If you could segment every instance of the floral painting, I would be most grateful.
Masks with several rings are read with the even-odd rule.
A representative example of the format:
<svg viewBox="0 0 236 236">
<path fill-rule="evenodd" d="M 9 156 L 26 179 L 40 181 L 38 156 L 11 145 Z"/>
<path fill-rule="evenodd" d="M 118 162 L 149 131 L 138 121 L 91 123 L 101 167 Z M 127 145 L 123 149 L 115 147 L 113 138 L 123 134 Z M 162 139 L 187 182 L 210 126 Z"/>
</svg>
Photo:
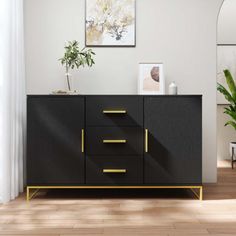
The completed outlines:
<svg viewBox="0 0 236 236">
<path fill-rule="evenodd" d="M 86 46 L 135 46 L 135 0 L 86 0 Z"/>
</svg>

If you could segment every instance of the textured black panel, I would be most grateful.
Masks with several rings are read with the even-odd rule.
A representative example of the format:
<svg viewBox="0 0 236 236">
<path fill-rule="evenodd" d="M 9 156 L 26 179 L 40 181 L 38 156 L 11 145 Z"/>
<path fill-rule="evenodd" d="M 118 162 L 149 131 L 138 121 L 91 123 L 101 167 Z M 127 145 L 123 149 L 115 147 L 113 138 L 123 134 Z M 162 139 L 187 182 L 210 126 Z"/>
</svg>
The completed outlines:
<svg viewBox="0 0 236 236">
<path fill-rule="evenodd" d="M 46 96 L 34 97 L 28 97 L 27 118 L 27 185 L 47 185 L 56 184 L 67 185 L 84 183 L 84 158 L 81 152 L 81 130 L 84 125 L 84 98 L 80 97 L 60 97 L 54 96 L 48 97 Z"/>
<path fill-rule="evenodd" d="M 86 96 L 86 112 L 87 126 L 143 126 L 143 96 L 128 96 L 124 95 L 120 96 L 114 95 L 104 95 L 100 96 Z M 127 111 L 127 114 L 103 114 L 103 110 L 119 110 L 119 109 Z"/>
<path fill-rule="evenodd" d="M 157 96 L 159 97 L 145 97 L 144 108 L 145 106 L 145 128 L 149 129 L 149 152 L 144 157 L 144 161 L 145 169 L 144 174 L 145 184 L 200 184 L 202 181 L 202 118 L 201 97 L 167 96 L 163 97 Z"/>
<path fill-rule="evenodd" d="M 88 155 L 143 155 L 143 129 L 139 127 L 87 127 L 86 131 L 86 149 Z M 112 144 L 104 144 L 102 140 L 126 140 L 126 143 Z"/>
<path fill-rule="evenodd" d="M 118 185 L 127 184 L 125 185 L 143 184 L 143 156 L 114 156 L 110 157 L 104 156 L 88 156 L 86 164 L 86 183 L 92 185 L 92 184 L 107 185 L 105 184 L 114 185 Z M 103 169 L 126 169 L 128 173 L 103 173 Z"/>
</svg>

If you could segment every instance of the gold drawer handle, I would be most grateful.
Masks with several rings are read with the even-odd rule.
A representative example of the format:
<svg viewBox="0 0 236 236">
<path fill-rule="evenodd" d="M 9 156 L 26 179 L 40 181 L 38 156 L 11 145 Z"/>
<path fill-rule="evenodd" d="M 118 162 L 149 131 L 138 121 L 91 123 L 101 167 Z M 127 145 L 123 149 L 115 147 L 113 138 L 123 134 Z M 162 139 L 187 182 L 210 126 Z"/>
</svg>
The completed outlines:
<svg viewBox="0 0 236 236">
<path fill-rule="evenodd" d="M 103 169 L 103 173 L 125 173 L 128 171 L 125 169 Z"/>
<path fill-rule="evenodd" d="M 81 132 L 81 152 L 84 153 L 84 129 L 82 129 Z"/>
<path fill-rule="evenodd" d="M 148 153 L 148 145 L 149 141 L 148 136 L 148 131 L 149 133 L 148 129 L 145 129 L 145 152 Z"/>
<path fill-rule="evenodd" d="M 103 110 L 103 114 L 125 114 L 128 112 L 125 110 Z"/>
<path fill-rule="evenodd" d="M 127 143 L 127 140 L 103 140 L 103 143 L 108 144 L 123 144 Z"/>
</svg>

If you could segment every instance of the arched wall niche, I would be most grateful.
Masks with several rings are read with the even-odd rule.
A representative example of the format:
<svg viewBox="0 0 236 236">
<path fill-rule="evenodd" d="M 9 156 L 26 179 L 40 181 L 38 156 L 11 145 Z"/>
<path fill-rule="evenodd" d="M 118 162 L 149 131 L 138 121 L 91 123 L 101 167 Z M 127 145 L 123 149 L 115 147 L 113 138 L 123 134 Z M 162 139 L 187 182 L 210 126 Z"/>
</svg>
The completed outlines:
<svg viewBox="0 0 236 236">
<path fill-rule="evenodd" d="M 225 0 L 223 3 L 219 13 L 217 26 L 218 28 L 217 36 L 218 40 L 217 55 L 217 81 L 227 87 L 223 73 L 222 73 L 224 69 L 228 68 L 236 79 L 236 0 Z M 229 147 L 229 143 L 236 140 L 236 134 L 234 129 L 229 126 L 224 128 L 224 124 L 229 120 L 228 116 L 223 113 L 225 105 L 227 102 L 222 94 L 217 93 L 217 158 L 219 162 L 226 159 L 230 159 Z"/>
</svg>

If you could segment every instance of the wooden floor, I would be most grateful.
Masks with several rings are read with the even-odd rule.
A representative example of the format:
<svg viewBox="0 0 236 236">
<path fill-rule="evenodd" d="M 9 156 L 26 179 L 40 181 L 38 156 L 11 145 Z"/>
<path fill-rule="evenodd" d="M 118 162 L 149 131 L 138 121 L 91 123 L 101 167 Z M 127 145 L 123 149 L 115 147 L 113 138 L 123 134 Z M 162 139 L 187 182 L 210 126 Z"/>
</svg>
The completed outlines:
<svg viewBox="0 0 236 236">
<path fill-rule="evenodd" d="M 15 235 L 48 235 L 52 236 L 101 235 L 123 236 L 128 235 L 151 235 L 170 236 L 213 235 L 217 236 L 236 235 L 236 171 L 229 168 L 220 168 L 218 174 L 218 184 L 205 186 L 204 191 L 204 201 L 198 201 L 190 191 L 186 190 L 143 190 L 137 190 L 124 191 L 120 190 L 88 191 L 74 190 L 41 192 L 37 198 L 26 204 L 25 195 L 20 196 L 17 200 L 5 205 L 0 205 L 0 235 L 12 236 Z"/>
</svg>

